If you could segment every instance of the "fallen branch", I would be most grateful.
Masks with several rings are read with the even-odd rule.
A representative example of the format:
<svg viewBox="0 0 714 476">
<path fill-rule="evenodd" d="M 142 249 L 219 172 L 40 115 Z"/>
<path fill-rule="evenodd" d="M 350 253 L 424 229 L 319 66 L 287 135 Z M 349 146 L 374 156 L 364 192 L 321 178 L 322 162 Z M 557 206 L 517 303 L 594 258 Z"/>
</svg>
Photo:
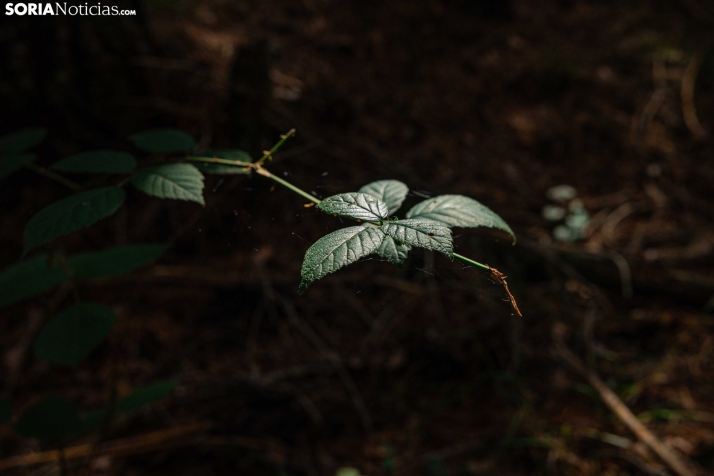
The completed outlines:
<svg viewBox="0 0 714 476">
<path fill-rule="evenodd" d="M 190 435 L 203 432 L 211 428 L 212 424 L 208 423 L 200 423 L 151 432 L 135 437 L 118 439 L 97 445 L 90 443 L 59 449 L 14 456 L 0 460 L 0 471 L 21 467 L 25 467 L 39 464 L 66 461 L 90 456 L 95 457 L 107 455 L 112 456 L 124 456 L 158 449 L 164 444 L 173 440 Z"/>
<path fill-rule="evenodd" d="M 555 354 L 574 371 L 586 378 L 605 404 L 626 427 L 643 443 L 662 459 L 666 465 L 679 476 L 694 476 L 698 474 L 692 470 L 693 464 L 685 460 L 673 450 L 660 441 L 631 411 L 613 391 L 593 372 L 585 368 L 580 359 L 564 346 L 562 342 L 557 342 L 555 350 Z"/>
</svg>

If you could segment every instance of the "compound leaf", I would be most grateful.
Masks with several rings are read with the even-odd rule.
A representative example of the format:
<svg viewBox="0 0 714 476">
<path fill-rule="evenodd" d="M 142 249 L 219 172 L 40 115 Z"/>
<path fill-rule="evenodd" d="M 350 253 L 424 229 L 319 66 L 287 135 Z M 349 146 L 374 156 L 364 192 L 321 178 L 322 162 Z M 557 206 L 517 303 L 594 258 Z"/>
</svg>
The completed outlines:
<svg viewBox="0 0 714 476">
<path fill-rule="evenodd" d="M 112 310 L 103 305 L 96 303 L 78 303 L 60 313 L 43 328 L 34 344 L 35 353 L 37 357 L 53 362 L 71 366 L 75 366 L 95 348 L 101 343 L 116 322 L 116 315 Z"/>
<path fill-rule="evenodd" d="M 450 229 L 445 225 L 436 221 L 425 219 L 406 219 L 397 221 L 385 223 L 382 227 L 382 231 L 393 238 L 396 242 L 437 251 L 442 253 L 450 259 L 453 259 L 453 243 Z"/>
<path fill-rule="evenodd" d="M 20 155 L 10 155 L 6 157 L 0 157 L 0 178 L 4 178 L 20 168 L 25 165 L 34 162 L 37 158 L 37 156 L 33 154 L 24 154 Z"/>
<path fill-rule="evenodd" d="M 57 262 L 51 266 L 47 256 L 38 256 L 18 263 L 0 272 L 0 308 L 24 299 L 44 292 L 67 281 L 69 277 Z"/>
<path fill-rule="evenodd" d="M 150 167 L 142 170 L 132 176 L 131 181 L 134 186 L 149 195 L 163 198 L 193 201 L 205 205 L 202 193 L 204 177 L 196 167 L 190 164 L 177 163 Z"/>
<path fill-rule="evenodd" d="M 13 154 L 25 151 L 37 145 L 45 138 L 47 131 L 45 128 L 38 127 L 36 128 L 29 128 L 20 130 L 0 137 L 0 155 Z"/>
<path fill-rule="evenodd" d="M 22 415 L 15 425 L 16 432 L 28 438 L 56 439 L 82 432 L 84 427 L 80 417 L 74 405 L 65 399 L 54 397 L 49 397 L 30 408 Z"/>
<path fill-rule="evenodd" d="M 137 165 L 135 158 L 130 153 L 110 150 L 96 150 L 81 153 L 68 157 L 52 165 L 52 169 L 69 172 L 82 173 L 117 174 L 128 174 L 134 171 Z"/>
<path fill-rule="evenodd" d="M 386 204 L 380 200 L 366 193 L 353 192 L 334 195 L 323 200 L 316 207 L 323 212 L 365 221 L 380 221 L 388 216 L 388 209 Z"/>
<path fill-rule="evenodd" d="M 503 219 L 487 207 L 475 200 L 461 195 L 442 195 L 424 201 L 416 205 L 406 214 L 406 218 L 424 218 L 438 221 L 454 227 L 486 227 L 499 229 L 508 233 L 515 240 L 515 236 L 513 232 Z"/>
<path fill-rule="evenodd" d="M 25 252 L 61 236 L 90 225 L 101 219 L 109 216 L 116 212 L 125 200 L 125 191 L 116 187 L 104 187 L 81 192 L 57 202 L 45 208 L 33 216 L 26 226 L 24 233 Z"/>
<path fill-rule="evenodd" d="M 155 260 L 167 249 L 167 245 L 151 244 L 141 244 L 137 245 L 130 245 L 113 248 L 97 252 L 84 253 L 71 256 L 68 260 L 69 267 L 77 280 L 87 280 L 122 275 L 145 265 Z"/>
<path fill-rule="evenodd" d="M 129 137 L 136 147 L 146 152 L 157 153 L 173 153 L 184 152 L 192 150 L 196 147 L 196 143 L 192 137 L 186 133 L 172 128 L 160 128 L 135 134 Z"/>
<path fill-rule="evenodd" d="M 304 292 L 311 283 L 319 279 L 376 251 L 384 238 L 384 233 L 378 228 L 364 225 L 341 229 L 322 237 L 307 250 L 302 267 L 302 279 L 299 290 L 300 293 Z"/>
<path fill-rule="evenodd" d="M 385 236 L 380 246 L 376 252 L 379 256 L 386 259 L 392 263 L 400 266 L 404 263 L 411 248 L 411 246 L 403 243 L 398 243 L 390 236 Z"/>
<path fill-rule="evenodd" d="M 379 180 L 366 185 L 359 189 L 359 192 L 366 193 L 386 203 L 390 215 L 393 215 L 401 206 L 409 190 L 407 185 L 399 181 L 393 180 Z"/>
<path fill-rule="evenodd" d="M 166 396 L 173 391 L 177 384 L 172 380 L 158 382 L 142 387 L 136 388 L 127 396 L 120 400 L 118 407 L 119 411 L 128 412 L 136 410 L 143 406 L 154 402 Z"/>
</svg>

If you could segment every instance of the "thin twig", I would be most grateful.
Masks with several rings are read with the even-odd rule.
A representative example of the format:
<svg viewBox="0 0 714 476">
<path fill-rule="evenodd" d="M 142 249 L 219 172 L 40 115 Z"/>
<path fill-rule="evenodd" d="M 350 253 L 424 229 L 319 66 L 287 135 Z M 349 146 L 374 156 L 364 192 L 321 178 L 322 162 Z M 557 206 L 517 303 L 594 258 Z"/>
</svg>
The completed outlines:
<svg viewBox="0 0 714 476">
<path fill-rule="evenodd" d="M 695 102 L 695 90 L 696 80 L 706 52 L 712 40 L 707 40 L 705 47 L 693 55 L 684 73 L 681 83 L 681 96 L 683 117 L 686 124 L 696 139 L 701 140 L 707 139 L 709 135 L 698 120 Z"/>
<path fill-rule="evenodd" d="M 92 444 L 84 444 L 57 450 L 52 450 L 15 456 L 0 460 L 0 471 L 20 467 L 25 467 L 45 463 L 59 462 L 63 459 L 66 461 L 86 457 L 91 455 L 96 456 L 104 455 L 123 456 L 150 451 L 171 440 L 206 431 L 212 427 L 212 423 L 199 423 L 147 433 L 136 437 L 113 440 L 96 446 Z"/>
<path fill-rule="evenodd" d="M 605 404 L 626 427 L 643 443 L 661 458 L 663 462 L 679 476 L 696 476 L 695 472 L 689 468 L 693 465 L 659 440 L 645 425 L 641 423 L 633 413 L 611 389 L 592 371 L 586 369 L 580 359 L 556 339 L 555 354 L 574 371 L 586 378 Z"/>
</svg>

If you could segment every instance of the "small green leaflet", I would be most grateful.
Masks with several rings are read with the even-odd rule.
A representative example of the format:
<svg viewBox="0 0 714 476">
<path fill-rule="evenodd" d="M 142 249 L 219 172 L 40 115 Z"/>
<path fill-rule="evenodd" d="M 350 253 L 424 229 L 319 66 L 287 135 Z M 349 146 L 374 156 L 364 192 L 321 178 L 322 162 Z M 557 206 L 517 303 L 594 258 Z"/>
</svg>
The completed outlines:
<svg viewBox="0 0 714 476">
<path fill-rule="evenodd" d="M 57 202 L 45 208 L 32 217 L 25 227 L 24 236 L 25 245 L 24 254 L 36 247 L 46 243 L 56 238 L 92 224 L 101 219 L 109 216 L 116 212 L 125 200 L 125 191 L 116 187 L 104 187 L 81 192 Z"/>
<path fill-rule="evenodd" d="M 16 154 L 20 152 L 23 152 L 34 147 L 38 144 L 45 138 L 47 131 L 45 128 L 28 128 L 0 137 L 0 156 L 10 154 Z"/>
<path fill-rule="evenodd" d="M 132 155 L 124 152 L 109 150 L 96 150 L 81 153 L 68 157 L 52 165 L 52 169 L 68 172 L 83 173 L 118 174 L 128 174 L 134 171 L 137 165 L 136 161 Z"/>
<path fill-rule="evenodd" d="M 129 412 L 134 411 L 146 405 L 154 402 L 166 396 L 172 392 L 177 385 L 175 381 L 171 380 L 157 382 L 143 387 L 135 388 L 132 393 L 121 399 L 118 405 L 118 409 L 123 412 Z"/>
<path fill-rule="evenodd" d="M 409 190 L 407 185 L 399 181 L 393 180 L 380 180 L 366 185 L 359 189 L 359 192 L 366 193 L 386 203 L 390 215 L 394 215 L 401 206 Z"/>
<path fill-rule="evenodd" d="M 0 157 L 0 178 L 4 178 L 22 167 L 27 164 L 34 162 L 37 158 L 37 156 L 33 154 L 25 154 L 21 155 L 12 155 L 4 157 Z"/>
<path fill-rule="evenodd" d="M 150 195 L 163 198 L 193 201 L 205 205 L 202 193 L 204 177 L 196 167 L 190 164 L 177 163 L 150 167 L 142 170 L 132 176 L 131 183 L 138 189 Z"/>
<path fill-rule="evenodd" d="M 332 214 L 365 221 L 380 221 L 388 217 L 388 209 L 386 204 L 380 200 L 366 193 L 360 193 L 352 192 L 331 196 L 321 201 L 316 207 L 325 213 Z"/>
<path fill-rule="evenodd" d="M 16 432 L 28 438 L 36 438 L 50 440 L 70 436 L 83 431 L 84 425 L 74 405 L 65 399 L 54 397 L 49 397 L 30 408 L 21 416 L 15 425 Z"/>
<path fill-rule="evenodd" d="M 376 251 L 384 238 L 384 234 L 379 228 L 364 225 L 341 229 L 322 237 L 307 250 L 303 263 L 301 275 L 302 279 L 298 293 L 303 293 L 311 283 Z"/>
<path fill-rule="evenodd" d="M 424 248 L 441 252 L 451 260 L 453 257 L 453 243 L 451 235 L 451 230 L 443 224 L 432 220 L 424 219 L 407 219 L 385 223 L 382 227 L 382 231 L 393 238 L 398 242 L 407 244 L 416 247 Z"/>
<path fill-rule="evenodd" d="M 59 314 L 44 327 L 35 342 L 34 349 L 37 357 L 53 362 L 71 366 L 75 366 L 95 348 L 101 343 L 116 322 L 116 315 L 112 310 L 103 305 L 96 303 L 79 303 L 68 308 Z"/>
<path fill-rule="evenodd" d="M 415 206 L 406 214 L 406 218 L 426 218 L 441 222 L 453 227 L 486 227 L 499 229 L 508 233 L 515 240 L 514 233 L 501 217 L 485 206 L 477 201 L 468 197 L 460 195 L 442 195 L 423 201 Z"/>
<path fill-rule="evenodd" d="M 130 245 L 113 248 L 97 252 L 84 253 L 71 256 L 68 260 L 69 266 L 77 280 L 87 280 L 122 275 L 145 265 L 157 258 L 167 249 L 167 245 L 151 244 L 141 244 L 137 245 Z"/>
<path fill-rule="evenodd" d="M 380 246 L 376 252 L 379 256 L 386 259 L 392 263 L 401 266 L 407 258 L 408 253 L 411 249 L 412 246 L 400 243 L 398 245 L 391 236 L 385 236 Z"/>
<path fill-rule="evenodd" d="M 184 132 L 175 129 L 167 128 L 160 128 L 135 134 L 129 137 L 136 147 L 146 152 L 157 153 L 174 153 L 191 151 L 196 147 L 196 143 L 192 137 Z"/>
<path fill-rule="evenodd" d="M 67 281 L 69 277 L 57 262 L 51 267 L 47 256 L 43 255 L 22 261 L 0 272 L 0 307 L 2 307 L 44 292 Z"/>
</svg>

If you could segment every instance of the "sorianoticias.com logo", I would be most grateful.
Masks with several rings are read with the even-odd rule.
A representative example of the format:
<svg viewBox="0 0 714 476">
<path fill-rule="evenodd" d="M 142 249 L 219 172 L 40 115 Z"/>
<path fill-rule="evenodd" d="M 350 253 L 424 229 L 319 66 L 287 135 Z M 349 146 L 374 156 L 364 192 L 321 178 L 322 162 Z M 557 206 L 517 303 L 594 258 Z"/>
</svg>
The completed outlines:
<svg viewBox="0 0 714 476">
<path fill-rule="evenodd" d="M 15 15 L 22 16 L 26 15 L 47 16 L 107 16 L 136 15 L 136 10 L 122 10 L 116 6 L 107 6 L 100 3 L 94 4 L 68 5 L 67 2 L 57 2 L 51 3 L 9 3 L 5 5 L 5 16 Z"/>
</svg>

